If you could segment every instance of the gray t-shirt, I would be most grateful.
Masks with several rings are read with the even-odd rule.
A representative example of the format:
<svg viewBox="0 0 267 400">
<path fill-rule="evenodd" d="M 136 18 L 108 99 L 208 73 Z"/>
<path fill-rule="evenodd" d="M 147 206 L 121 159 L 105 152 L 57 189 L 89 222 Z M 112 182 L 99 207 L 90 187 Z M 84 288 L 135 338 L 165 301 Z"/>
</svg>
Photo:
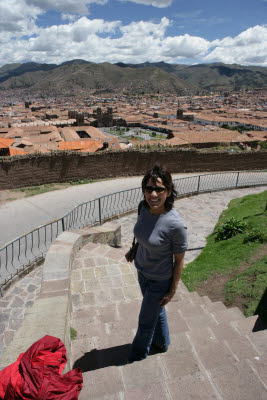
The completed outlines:
<svg viewBox="0 0 267 400">
<path fill-rule="evenodd" d="M 135 259 L 135 263 L 136 267 L 143 275 L 149 279 L 158 280 L 166 280 L 172 278 L 173 268 L 173 255 L 183 252 L 187 249 L 187 229 L 184 224 L 183 220 L 179 213 L 174 209 L 172 209 L 163 214 L 156 216 L 150 213 L 148 208 L 143 206 L 134 229 L 134 234 L 138 241 L 139 245 Z"/>
</svg>

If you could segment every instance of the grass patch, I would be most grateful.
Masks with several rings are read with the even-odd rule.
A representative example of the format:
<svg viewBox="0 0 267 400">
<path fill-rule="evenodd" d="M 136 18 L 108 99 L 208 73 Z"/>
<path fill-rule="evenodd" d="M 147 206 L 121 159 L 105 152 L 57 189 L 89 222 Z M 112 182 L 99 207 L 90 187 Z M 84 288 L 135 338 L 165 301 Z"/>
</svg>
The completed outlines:
<svg viewBox="0 0 267 400">
<path fill-rule="evenodd" d="M 225 285 L 224 294 L 226 299 L 227 305 L 230 305 L 238 303 L 247 317 L 254 315 L 267 287 L 267 254 L 262 259 L 254 263 L 245 271 L 238 274 L 233 278 Z M 260 308 L 257 313 L 259 313 L 263 319 L 267 322 L 267 305 L 265 301 L 265 307 L 263 304 Z"/>
<path fill-rule="evenodd" d="M 214 274 L 226 275 L 231 273 L 240 266 L 245 263 L 249 263 L 250 259 L 265 245 L 257 241 L 244 243 L 246 233 L 242 233 L 223 241 L 215 241 L 218 231 L 228 219 L 233 218 L 246 222 L 249 230 L 254 228 L 266 234 L 267 232 L 267 212 L 265 211 L 267 199 L 267 191 L 254 195 L 249 195 L 242 198 L 232 200 L 229 204 L 228 209 L 222 212 L 218 222 L 215 227 L 214 232 L 207 238 L 207 244 L 200 255 L 191 263 L 187 265 L 183 272 L 182 279 L 185 284 L 190 291 L 195 290 L 198 285 L 207 280 Z"/>
<path fill-rule="evenodd" d="M 70 336 L 71 340 L 75 340 L 77 336 L 77 332 L 74 328 L 70 327 Z"/>
<path fill-rule="evenodd" d="M 32 196 L 50 191 L 58 190 L 66 187 L 68 185 L 64 184 L 55 184 L 51 183 L 53 184 L 46 184 L 38 186 L 34 186 L 22 188 L 14 189 L 15 192 L 24 192 L 26 197 Z"/>
<path fill-rule="evenodd" d="M 66 184 L 68 185 L 79 185 L 93 183 L 98 181 L 93 179 L 88 179 L 87 178 L 83 179 L 79 179 L 75 181 L 71 181 Z"/>
<path fill-rule="evenodd" d="M 45 184 L 38 186 L 34 186 L 15 189 L 12 191 L 17 192 L 23 192 L 25 195 L 25 197 L 28 197 L 48 192 L 67 188 L 68 187 L 74 185 L 79 185 L 92 183 L 97 181 L 96 180 L 90 179 L 80 179 L 76 181 L 71 181 L 63 183 L 57 183 Z"/>
</svg>

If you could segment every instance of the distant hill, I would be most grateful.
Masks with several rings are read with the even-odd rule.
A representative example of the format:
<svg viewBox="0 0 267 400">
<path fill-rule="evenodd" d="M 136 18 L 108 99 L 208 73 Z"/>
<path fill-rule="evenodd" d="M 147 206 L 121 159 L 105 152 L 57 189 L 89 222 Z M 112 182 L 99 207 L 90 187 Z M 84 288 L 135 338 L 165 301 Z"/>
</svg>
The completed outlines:
<svg viewBox="0 0 267 400">
<path fill-rule="evenodd" d="M 234 64 L 228 65 L 220 63 L 191 65 L 168 64 L 163 62 L 153 63 L 129 64 L 119 63 L 115 64 L 105 63 L 97 64 L 78 59 L 65 62 L 59 65 L 51 64 L 26 63 L 22 64 L 7 64 L 0 68 L 0 88 L 5 89 L 22 88 L 64 90 L 94 89 L 98 90 L 105 89 L 110 90 L 123 88 L 131 90 L 172 91 L 179 92 L 184 91 L 215 90 L 227 90 L 249 88 L 254 89 L 267 87 L 267 67 L 243 66 Z"/>
<path fill-rule="evenodd" d="M 174 75 L 187 82 L 202 89 L 211 90 L 227 90 L 245 88 L 260 88 L 267 87 L 267 67 L 247 66 L 243 66 L 235 64 L 211 63 L 211 64 L 183 65 L 168 64 L 163 62 L 153 63 L 147 63 L 149 62 L 141 64 L 129 64 L 117 63 L 121 67 L 142 68 L 146 66 L 161 68 L 167 72 Z"/>
<path fill-rule="evenodd" d="M 190 82 L 208 90 L 223 90 L 234 89 L 253 88 L 255 89 L 267 87 L 267 67 L 242 66 L 234 64 L 229 65 L 220 63 L 214 63 L 212 64 L 202 64 L 184 67 L 175 66 L 173 74 L 186 82 Z"/>
<path fill-rule="evenodd" d="M 16 64 L 7 64 L 0 68 L 0 82 L 4 82 L 13 77 L 22 75 L 29 72 L 42 71 L 49 71 L 57 67 L 57 65 L 55 64 L 40 64 L 32 62 L 28 62 L 30 63 Z"/>
<path fill-rule="evenodd" d="M 47 67 L 42 68 L 38 65 L 34 71 L 32 67 L 29 71 L 23 71 L 23 73 L 19 73 L 22 66 L 9 71 L 8 77 L 3 77 L 0 84 L 0 88 L 8 89 L 19 88 L 48 89 L 52 88 L 55 90 L 69 89 L 74 90 L 82 88 L 85 89 L 115 89 L 120 88 L 146 90 L 159 90 L 174 91 L 188 89 L 193 91 L 196 87 L 189 82 L 185 82 L 178 77 L 167 72 L 162 69 L 153 66 L 138 68 L 133 68 L 129 67 L 123 68 L 112 64 L 106 63 L 96 64 L 77 60 L 73 62 L 64 63 L 58 66 L 54 66 L 49 69 Z M 2 70 L 5 66 L 0 69 L 0 78 Z"/>
</svg>

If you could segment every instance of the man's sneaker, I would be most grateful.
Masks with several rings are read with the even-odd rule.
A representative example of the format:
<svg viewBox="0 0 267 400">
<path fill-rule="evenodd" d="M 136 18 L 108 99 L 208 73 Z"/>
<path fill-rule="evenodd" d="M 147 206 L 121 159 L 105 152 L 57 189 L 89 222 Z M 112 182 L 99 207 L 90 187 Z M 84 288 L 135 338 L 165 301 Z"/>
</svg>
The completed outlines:
<svg viewBox="0 0 267 400">
<path fill-rule="evenodd" d="M 150 353 L 148 354 L 153 355 L 159 353 L 163 353 L 167 352 L 168 348 L 169 347 L 164 347 L 158 346 L 154 344 L 152 344 L 150 349 Z"/>
</svg>

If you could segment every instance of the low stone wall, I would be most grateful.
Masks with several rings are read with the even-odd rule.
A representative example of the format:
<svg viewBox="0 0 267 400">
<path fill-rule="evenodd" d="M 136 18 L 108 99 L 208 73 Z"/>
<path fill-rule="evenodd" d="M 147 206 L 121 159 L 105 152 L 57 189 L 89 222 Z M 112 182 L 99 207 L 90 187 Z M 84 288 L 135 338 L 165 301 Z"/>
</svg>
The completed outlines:
<svg viewBox="0 0 267 400">
<path fill-rule="evenodd" d="M 73 153 L 75 152 L 38 155 L 30 155 L 8 158 L 5 157 L 0 159 L 0 189 L 9 189 L 27 186 L 39 185 L 46 183 L 64 182 L 72 180 L 113 178 L 117 177 L 126 176 L 143 175 L 154 163 L 158 161 L 167 166 L 172 173 L 221 171 L 252 170 L 262 169 L 266 168 L 267 162 L 267 151 L 249 152 L 200 152 L 196 150 L 166 149 L 155 151 L 136 150 L 122 151 L 113 151 L 88 154 Z"/>
<path fill-rule="evenodd" d="M 43 278 L 40 295 L 29 310 L 26 315 L 21 325 L 15 334 L 13 339 L 5 351 L 0 362 L 0 369 L 16 361 L 19 355 L 24 352 L 36 341 L 46 335 L 54 336 L 60 338 L 65 345 L 68 354 L 70 355 L 70 324 L 71 306 L 70 273 L 73 261 L 78 251 L 89 242 L 100 243 L 104 243 L 112 245 L 120 245 L 121 237 L 121 228 L 115 223 L 109 222 L 101 226 L 89 228 L 74 232 L 64 232 L 54 241 L 49 250 L 45 259 L 43 270 Z M 70 369 L 69 357 L 68 362 L 65 368 L 65 372 Z"/>
</svg>

